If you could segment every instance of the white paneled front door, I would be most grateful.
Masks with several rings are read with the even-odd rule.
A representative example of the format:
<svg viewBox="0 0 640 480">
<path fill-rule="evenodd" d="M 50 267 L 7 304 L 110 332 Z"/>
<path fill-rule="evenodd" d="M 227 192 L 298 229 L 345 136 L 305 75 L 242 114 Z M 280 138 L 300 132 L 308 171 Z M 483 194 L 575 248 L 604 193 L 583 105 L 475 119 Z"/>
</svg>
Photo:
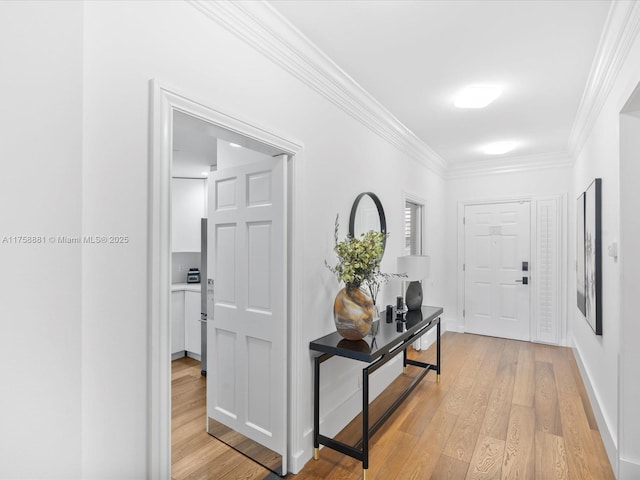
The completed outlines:
<svg viewBox="0 0 640 480">
<path fill-rule="evenodd" d="M 213 316 L 208 322 L 207 416 L 281 455 L 286 463 L 287 428 L 286 363 L 287 354 L 286 265 L 286 160 L 285 156 L 247 165 L 211 172 L 209 176 L 209 211 L 208 230 L 210 266 L 215 284 Z"/>
<path fill-rule="evenodd" d="M 530 340 L 530 284 L 524 282 L 530 281 L 530 202 L 512 202 L 505 203 L 474 205 L 465 206 L 464 238 L 465 274 L 465 332 L 522 340 Z"/>
</svg>

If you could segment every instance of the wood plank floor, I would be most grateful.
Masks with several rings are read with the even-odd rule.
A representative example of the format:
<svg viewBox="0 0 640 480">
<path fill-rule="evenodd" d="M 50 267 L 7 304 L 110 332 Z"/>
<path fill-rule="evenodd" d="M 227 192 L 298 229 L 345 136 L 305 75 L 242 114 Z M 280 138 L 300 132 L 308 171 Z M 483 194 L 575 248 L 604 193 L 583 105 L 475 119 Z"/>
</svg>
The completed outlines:
<svg viewBox="0 0 640 480">
<path fill-rule="evenodd" d="M 268 470 L 247 458 L 206 433 L 206 379 L 200 375 L 200 362 L 187 357 L 172 362 L 172 480 L 235 480 L 239 479 L 250 480 L 263 480 L 269 474 Z"/>
<path fill-rule="evenodd" d="M 442 337 L 442 374 L 440 383 L 435 383 L 435 375 L 430 373 L 370 441 L 370 467 L 367 478 L 380 480 L 477 479 L 536 479 L 605 480 L 614 478 L 573 354 L 570 349 L 467 334 L 447 332 Z M 173 362 L 172 478 L 176 480 L 189 479 L 264 479 L 269 472 L 204 433 L 205 402 L 204 398 L 205 380 L 200 376 L 198 363 L 187 358 Z M 340 479 L 362 479 L 361 463 L 324 447 L 318 461 L 310 460 L 300 473 L 286 478 L 299 480 Z M 419 370 L 410 366 L 407 374 L 399 376 L 372 405 L 370 417 L 372 422 Z M 339 435 L 340 440 L 354 443 L 359 437 L 359 418 L 355 418 Z M 410 356 L 429 362 L 435 363 L 435 345 L 428 351 L 412 352 Z"/>
</svg>

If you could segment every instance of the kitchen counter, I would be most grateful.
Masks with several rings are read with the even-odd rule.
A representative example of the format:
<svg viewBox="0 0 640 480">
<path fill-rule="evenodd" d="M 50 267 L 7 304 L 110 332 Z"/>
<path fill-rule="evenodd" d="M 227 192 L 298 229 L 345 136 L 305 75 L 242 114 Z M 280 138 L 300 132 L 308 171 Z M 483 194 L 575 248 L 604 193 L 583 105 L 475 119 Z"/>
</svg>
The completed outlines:
<svg viewBox="0 0 640 480">
<path fill-rule="evenodd" d="M 201 291 L 201 284 L 199 283 L 175 283 L 171 285 L 171 290 L 172 292 L 177 291 L 190 291 L 200 293 Z"/>
</svg>

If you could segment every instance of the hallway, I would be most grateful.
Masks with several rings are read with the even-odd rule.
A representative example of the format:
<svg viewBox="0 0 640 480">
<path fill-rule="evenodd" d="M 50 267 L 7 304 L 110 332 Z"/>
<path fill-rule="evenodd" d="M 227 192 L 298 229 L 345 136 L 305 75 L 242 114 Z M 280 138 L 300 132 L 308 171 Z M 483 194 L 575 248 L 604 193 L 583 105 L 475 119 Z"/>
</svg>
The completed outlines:
<svg viewBox="0 0 640 480">
<path fill-rule="evenodd" d="M 440 384 L 435 383 L 435 375 L 427 375 L 413 393 L 372 439 L 369 479 L 482 479 L 497 478 L 603 480 L 614 478 L 582 380 L 570 349 L 475 335 L 446 332 L 442 338 L 442 375 Z M 173 362 L 173 435 L 172 476 L 173 480 L 214 479 L 232 479 L 263 480 L 269 472 L 205 433 L 203 428 L 205 411 L 205 380 L 200 375 L 198 362 L 186 358 Z M 286 477 L 298 480 L 336 479 L 361 479 L 362 473 L 359 462 L 328 449 L 322 449 L 319 462 L 311 460 L 299 474 Z M 372 420 L 390 402 L 396 389 L 401 391 L 414 373 L 411 366 L 406 377 L 402 374 L 372 403 Z M 355 418 L 340 434 L 342 440 L 355 442 L 358 438 L 359 419 Z M 435 362 L 435 345 L 425 351 L 412 353 L 428 362 Z"/>
</svg>

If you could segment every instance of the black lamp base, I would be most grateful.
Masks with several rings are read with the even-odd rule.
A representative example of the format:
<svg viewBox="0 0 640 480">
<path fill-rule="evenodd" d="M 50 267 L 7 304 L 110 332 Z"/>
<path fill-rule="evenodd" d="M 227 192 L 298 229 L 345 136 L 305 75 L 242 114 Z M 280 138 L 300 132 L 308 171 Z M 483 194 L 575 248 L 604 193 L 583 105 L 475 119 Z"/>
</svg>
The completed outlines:
<svg viewBox="0 0 640 480">
<path fill-rule="evenodd" d="M 408 310 L 420 310 L 422 305 L 423 299 L 423 292 L 421 284 L 419 281 L 413 281 L 409 283 L 407 290 L 405 298 L 406 304 Z"/>
</svg>

